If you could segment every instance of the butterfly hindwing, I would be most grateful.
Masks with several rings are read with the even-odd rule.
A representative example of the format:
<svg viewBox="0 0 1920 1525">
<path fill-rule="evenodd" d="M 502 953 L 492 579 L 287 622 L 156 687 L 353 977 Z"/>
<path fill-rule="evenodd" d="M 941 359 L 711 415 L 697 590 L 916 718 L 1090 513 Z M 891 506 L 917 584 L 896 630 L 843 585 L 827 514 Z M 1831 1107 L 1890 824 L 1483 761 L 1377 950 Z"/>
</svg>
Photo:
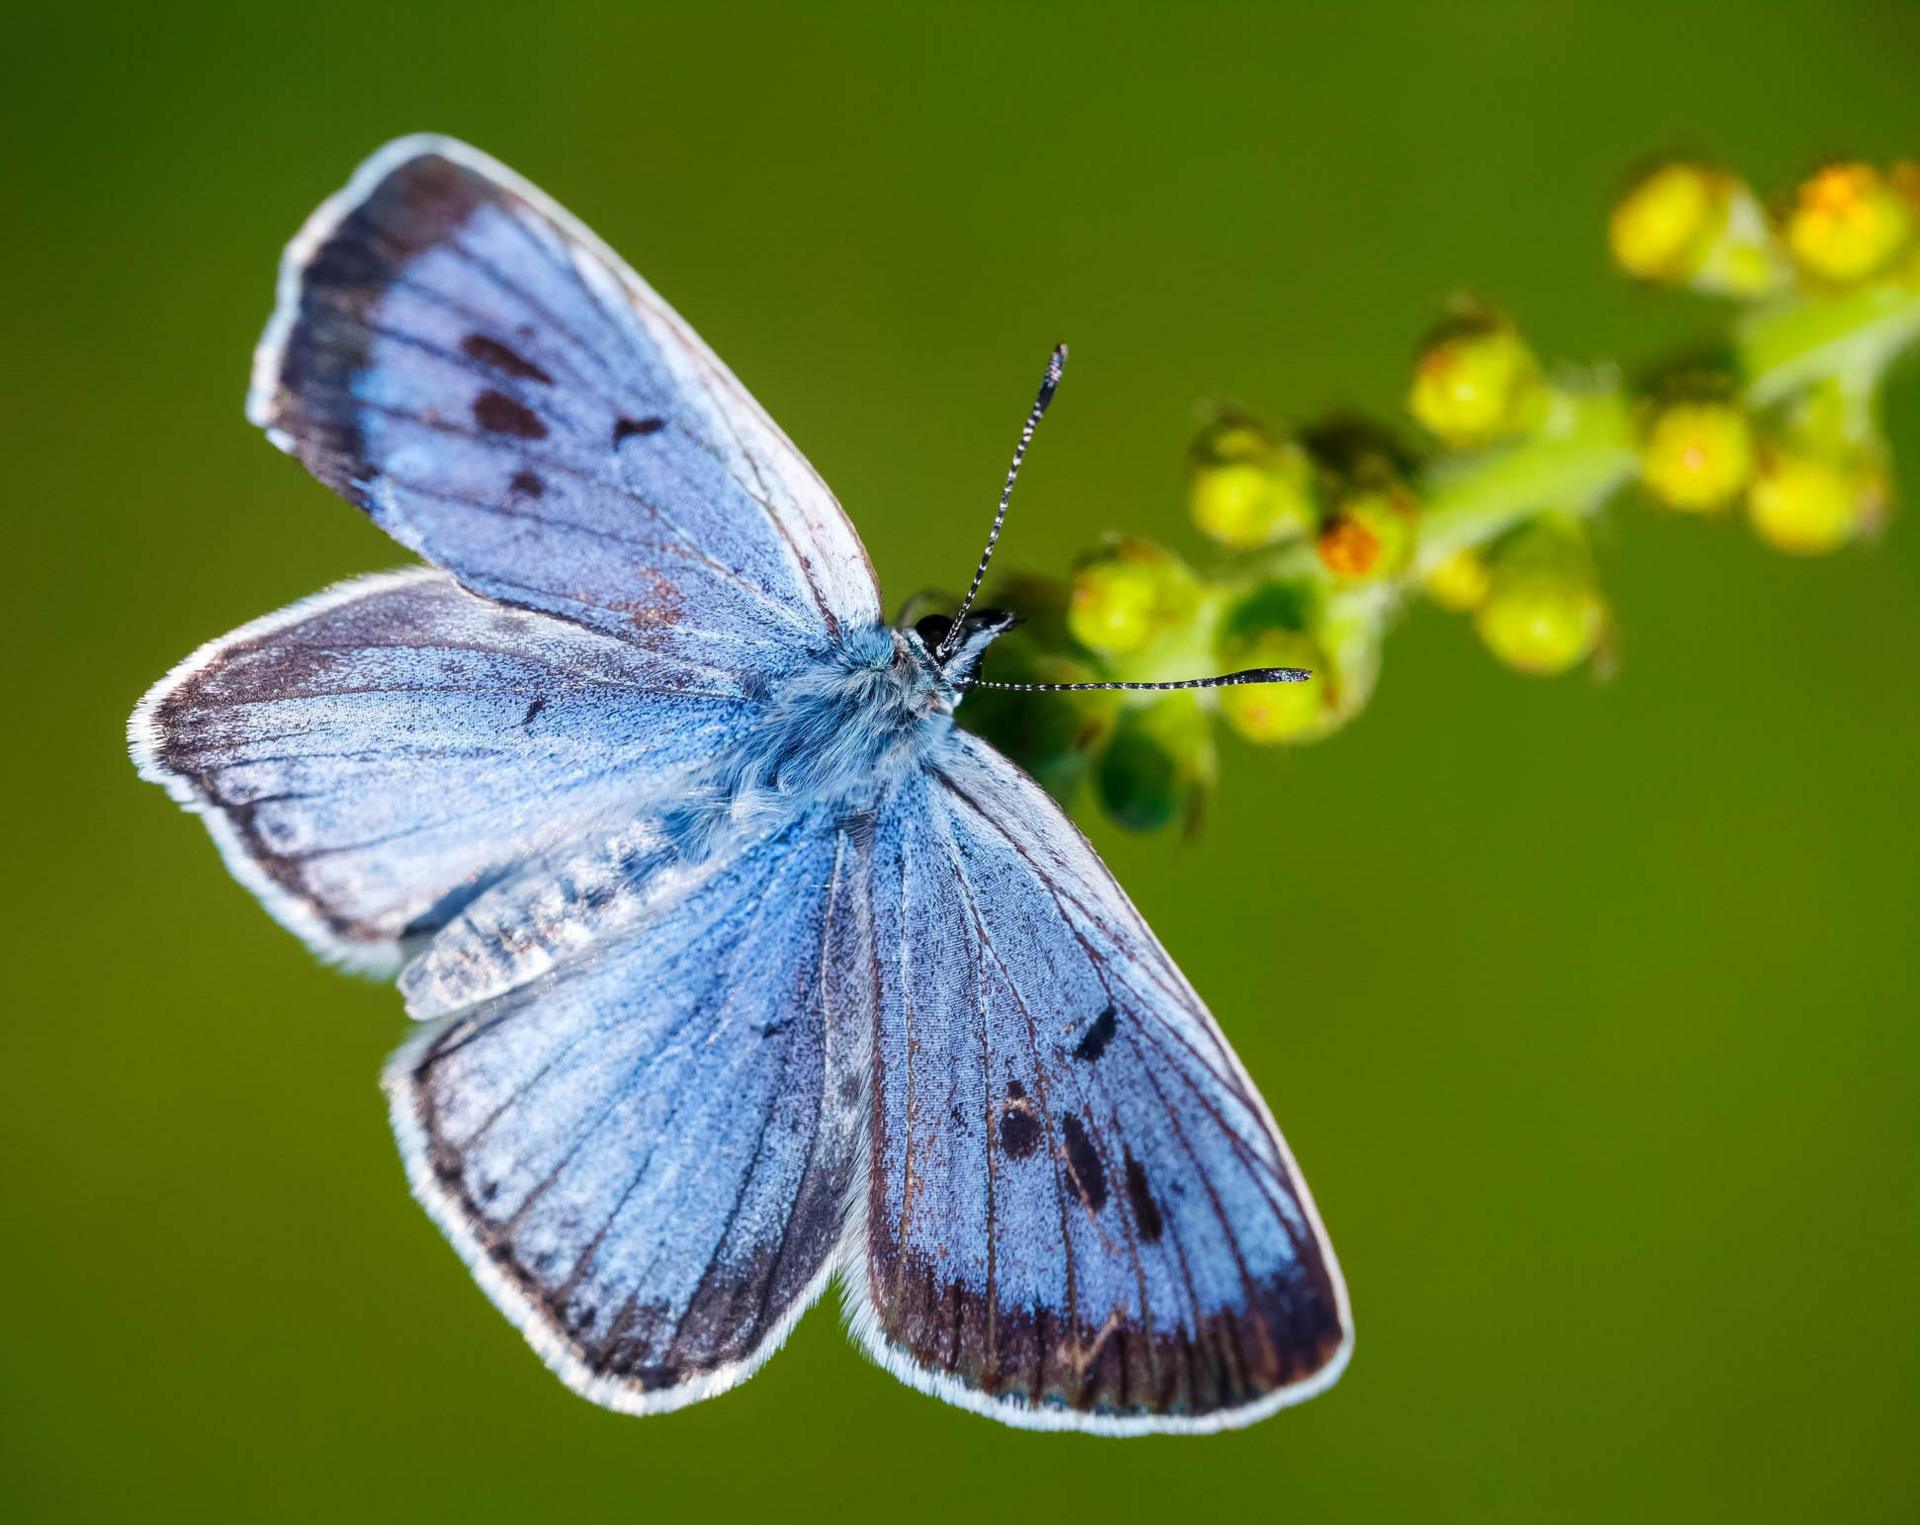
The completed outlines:
<svg viewBox="0 0 1920 1525">
<path fill-rule="evenodd" d="M 564 211 L 487 156 L 449 139 L 417 136 L 387 145 L 316 213 L 289 248 L 281 271 L 278 309 L 257 354 L 248 417 L 399 540 L 482 595 L 587 625 L 689 664 L 768 676 L 841 629 L 874 623 L 880 611 L 871 568 L 850 523 L 804 459 L 697 337 L 625 264 Z"/>
<path fill-rule="evenodd" d="M 791 823 L 744 851 L 677 883 L 640 928 L 592 944 L 525 986 L 428 1027 L 388 1068 L 394 1122 L 415 1191 L 491 1296 L 568 1385 L 597 1402 L 634 1413 L 671 1408 L 724 1389 L 750 1374 L 817 1294 L 831 1266 L 857 1153 L 863 1020 L 844 1021 L 843 970 L 867 965 L 846 837 L 829 821 L 814 816 Z"/>
<path fill-rule="evenodd" d="M 407 942 L 422 938 L 453 917 L 463 902 L 551 839 L 702 761 L 758 708 L 730 678 L 663 672 L 647 653 L 575 625 L 507 609 L 463 591 L 447 574 L 422 568 L 351 581 L 233 633 L 197 653 L 148 693 L 131 723 L 140 770 L 206 819 L 231 867 L 279 919 L 333 960 L 371 970 L 395 967 Z"/>
<path fill-rule="evenodd" d="M 1308 1195 L 1264 1106 L 1210 1016 L 1083 839 L 1037 786 L 978 740 L 958 735 L 915 799 L 903 799 L 877 832 L 870 866 L 878 988 L 864 1246 L 849 1248 L 856 1332 L 890 1369 L 935 1394 L 1017 1424 L 1116 1431 L 1215 1428 L 1245 1422 L 1326 1386 L 1344 1363 L 1349 1337 L 1344 1287 Z"/>
</svg>

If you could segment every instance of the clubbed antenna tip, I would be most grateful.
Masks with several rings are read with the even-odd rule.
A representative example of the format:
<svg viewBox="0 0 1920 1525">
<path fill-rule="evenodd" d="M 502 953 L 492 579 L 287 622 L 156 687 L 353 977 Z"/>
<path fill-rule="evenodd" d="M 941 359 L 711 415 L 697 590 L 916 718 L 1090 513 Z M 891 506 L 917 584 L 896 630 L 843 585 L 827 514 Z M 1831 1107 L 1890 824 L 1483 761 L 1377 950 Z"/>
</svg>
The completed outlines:
<svg viewBox="0 0 1920 1525">
<path fill-rule="evenodd" d="M 958 685 L 963 688 L 1021 692 L 1166 691 L 1216 688 L 1252 684 L 1305 682 L 1313 676 L 1309 669 L 1279 667 L 1250 669 L 1211 677 L 1166 681 L 1103 681 L 1029 684 L 967 680 Z"/>
</svg>

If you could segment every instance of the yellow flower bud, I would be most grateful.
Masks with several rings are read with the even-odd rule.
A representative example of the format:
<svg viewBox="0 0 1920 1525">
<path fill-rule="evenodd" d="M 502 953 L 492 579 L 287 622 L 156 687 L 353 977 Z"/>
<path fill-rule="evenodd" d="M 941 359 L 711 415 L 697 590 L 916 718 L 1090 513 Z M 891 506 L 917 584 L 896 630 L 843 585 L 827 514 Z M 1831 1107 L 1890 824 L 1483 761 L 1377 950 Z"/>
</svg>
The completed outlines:
<svg viewBox="0 0 1920 1525">
<path fill-rule="evenodd" d="M 1785 266 L 1757 199 L 1744 183 L 1728 173 L 1696 164 L 1677 162 L 1662 165 L 1645 175 L 1617 201 L 1609 217 L 1609 247 L 1616 265 L 1640 279 L 1742 297 L 1762 296 L 1784 284 Z"/>
<path fill-rule="evenodd" d="M 1562 673 L 1592 655 L 1605 626 L 1605 608 L 1596 587 L 1583 529 L 1577 522 L 1549 515 L 1522 531 L 1499 550 L 1486 597 L 1475 613 L 1475 628 L 1488 649 L 1504 664 L 1528 674 L 1547 675 Z"/>
<path fill-rule="evenodd" d="M 1293 441 L 1273 442 L 1257 429 L 1230 422 L 1213 429 L 1196 441 L 1191 462 L 1189 507 L 1196 526 L 1214 540 L 1239 549 L 1253 549 L 1309 532 L 1315 521 L 1313 466 L 1305 451 Z"/>
<path fill-rule="evenodd" d="M 1095 652 L 1115 656 L 1136 651 L 1191 612 L 1197 593 L 1191 574 L 1166 550 L 1143 540 L 1126 540 L 1112 544 L 1075 572 L 1067 612 L 1067 626 L 1074 639 Z"/>
<path fill-rule="evenodd" d="M 1746 487 L 1754 467 L 1754 445 L 1751 427 L 1744 413 L 1732 401 L 1692 400 L 1666 405 L 1654 418 L 1642 445 L 1642 478 L 1649 491 L 1667 506 L 1689 512 L 1706 512 L 1724 507 Z"/>
<path fill-rule="evenodd" d="M 1456 449 L 1485 445 L 1536 422 L 1543 410 L 1545 391 L 1534 356 L 1511 324 L 1494 316 L 1451 323 L 1429 339 L 1417 360 L 1408 405 L 1416 419 L 1445 444 Z"/>
<path fill-rule="evenodd" d="M 1845 162 L 1825 166 L 1801 185 L 1785 220 L 1785 239 L 1794 258 L 1805 271 L 1819 279 L 1836 283 L 1857 281 L 1883 272 L 1910 245 L 1915 229 L 1915 208 L 1892 181 L 1868 164 Z"/>
<path fill-rule="evenodd" d="M 1608 222 L 1609 247 L 1616 263 L 1628 273 L 1642 279 L 1666 282 L 1680 281 L 1690 274 L 1700 252 L 1725 219 L 1725 175 L 1694 164 L 1672 163 L 1661 166 L 1642 178 L 1615 204 Z"/>
<path fill-rule="evenodd" d="M 1262 745 L 1310 739 L 1328 730 L 1328 712 L 1334 683 L 1325 659 L 1311 636 L 1288 630 L 1270 630 L 1230 644 L 1223 654 L 1228 667 L 1301 667 L 1315 675 L 1304 683 L 1252 684 L 1224 688 L 1218 692 L 1218 704 L 1225 722 L 1245 740 Z"/>
<path fill-rule="evenodd" d="M 1450 554 L 1431 568 L 1425 575 L 1424 586 L 1429 596 L 1443 608 L 1460 613 L 1472 611 L 1485 599 L 1491 580 L 1491 571 L 1484 557 L 1476 547 L 1464 547 Z"/>
<path fill-rule="evenodd" d="M 1787 449 L 1768 449 L 1748 497 L 1748 513 L 1757 534 L 1776 549 L 1794 555 L 1817 555 L 1832 552 L 1856 537 L 1873 513 L 1883 489 L 1876 472 L 1844 459 Z"/>
<path fill-rule="evenodd" d="M 1316 546 L 1321 563 L 1337 577 L 1350 580 L 1395 577 L 1409 566 L 1417 538 L 1417 522 L 1413 497 L 1401 484 L 1394 485 L 1362 491 L 1343 499 L 1320 535 Z"/>
</svg>

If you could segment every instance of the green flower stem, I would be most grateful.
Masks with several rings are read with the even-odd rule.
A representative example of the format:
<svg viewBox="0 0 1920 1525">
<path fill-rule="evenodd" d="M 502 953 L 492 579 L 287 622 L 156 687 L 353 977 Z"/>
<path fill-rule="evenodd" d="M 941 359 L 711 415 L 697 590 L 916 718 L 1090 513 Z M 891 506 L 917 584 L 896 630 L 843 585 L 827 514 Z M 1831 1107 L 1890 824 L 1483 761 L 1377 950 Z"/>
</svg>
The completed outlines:
<svg viewBox="0 0 1920 1525">
<path fill-rule="evenodd" d="M 1920 282 L 1892 281 L 1836 293 L 1792 298 L 1754 309 L 1735 324 L 1735 345 L 1748 402 L 1762 408 L 1829 378 L 1838 379 L 1851 393 L 1870 391 L 1893 359 L 1920 336 Z"/>
<path fill-rule="evenodd" d="M 1514 443 L 1470 455 L 1444 457 L 1429 468 L 1423 481 L 1421 529 L 1414 565 L 1401 585 L 1410 583 L 1456 551 L 1484 545 L 1543 507 L 1590 515 L 1633 478 L 1638 468 L 1631 399 L 1616 381 L 1589 378 L 1558 390 L 1542 427 Z M 1826 380 L 1836 382 L 1850 399 L 1871 399 L 1888 364 L 1920 338 L 1920 287 L 1909 281 L 1894 281 L 1831 294 L 1792 297 L 1754 309 L 1737 322 L 1735 339 L 1745 399 L 1756 408 L 1771 405 Z M 1267 579 L 1308 577 L 1333 582 L 1309 545 L 1292 545 L 1263 559 L 1232 580 L 1238 592 Z"/>
<path fill-rule="evenodd" d="M 1452 553 L 1487 543 L 1542 507 L 1552 506 L 1585 513 L 1593 511 L 1637 471 L 1637 458 L 1629 402 L 1618 386 L 1592 379 L 1556 392 L 1543 425 L 1520 441 L 1473 454 L 1441 459 L 1429 468 L 1422 481 L 1419 542 L 1413 566 L 1398 585 L 1408 585 Z M 1381 584 L 1345 587 L 1324 568 L 1311 544 L 1296 543 L 1229 569 L 1216 585 L 1227 589 L 1230 603 L 1266 582 L 1311 578 L 1331 586 L 1331 596 L 1343 603 L 1363 603 L 1377 607 L 1390 601 Z"/>
<path fill-rule="evenodd" d="M 1427 572 L 1449 555 L 1493 540 L 1523 518 L 1547 506 L 1585 513 L 1595 509 L 1636 473 L 1637 459 L 1631 413 L 1627 398 L 1615 387 L 1557 392 L 1544 427 L 1519 443 L 1478 456 L 1451 458 L 1440 463 L 1428 474 L 1414 576 Z"/>
</svg>

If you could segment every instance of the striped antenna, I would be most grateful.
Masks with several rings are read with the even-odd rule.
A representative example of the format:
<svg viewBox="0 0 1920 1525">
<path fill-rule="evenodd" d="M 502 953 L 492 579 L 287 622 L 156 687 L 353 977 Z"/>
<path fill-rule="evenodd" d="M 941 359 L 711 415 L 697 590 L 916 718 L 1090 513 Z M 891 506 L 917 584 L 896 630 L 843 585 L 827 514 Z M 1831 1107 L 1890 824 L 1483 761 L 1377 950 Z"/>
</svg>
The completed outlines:
<svg viewBox="0 0 1920 1525">
<path fill-rule="evenodd" d="M 977 595 L 994 552 L 1006 517 L 1013 489 L 1025 455 L 1040 421 L 1047 409 L 1061 378 L 1068 351 L 1066 343 L 1055 345 L 1050 356 L 1041 386 L 1019 436 L 988 538 L 968 591 L 934 655 L 936 662 L 945 660 L 960 636 L 963 622 Z"/>
<path fill-rule="evenodd" d="M 1252 684 L 1301 682 L 1310 680 L 1311 670 L 1295 668 L 1258 668 L 1211 677 L 1172 681 L 1109 681 L 1029 684 L 962 680 L 956 687 L 1014 692 L 1159 691 L 1205 689 Z"/>
</svg>

